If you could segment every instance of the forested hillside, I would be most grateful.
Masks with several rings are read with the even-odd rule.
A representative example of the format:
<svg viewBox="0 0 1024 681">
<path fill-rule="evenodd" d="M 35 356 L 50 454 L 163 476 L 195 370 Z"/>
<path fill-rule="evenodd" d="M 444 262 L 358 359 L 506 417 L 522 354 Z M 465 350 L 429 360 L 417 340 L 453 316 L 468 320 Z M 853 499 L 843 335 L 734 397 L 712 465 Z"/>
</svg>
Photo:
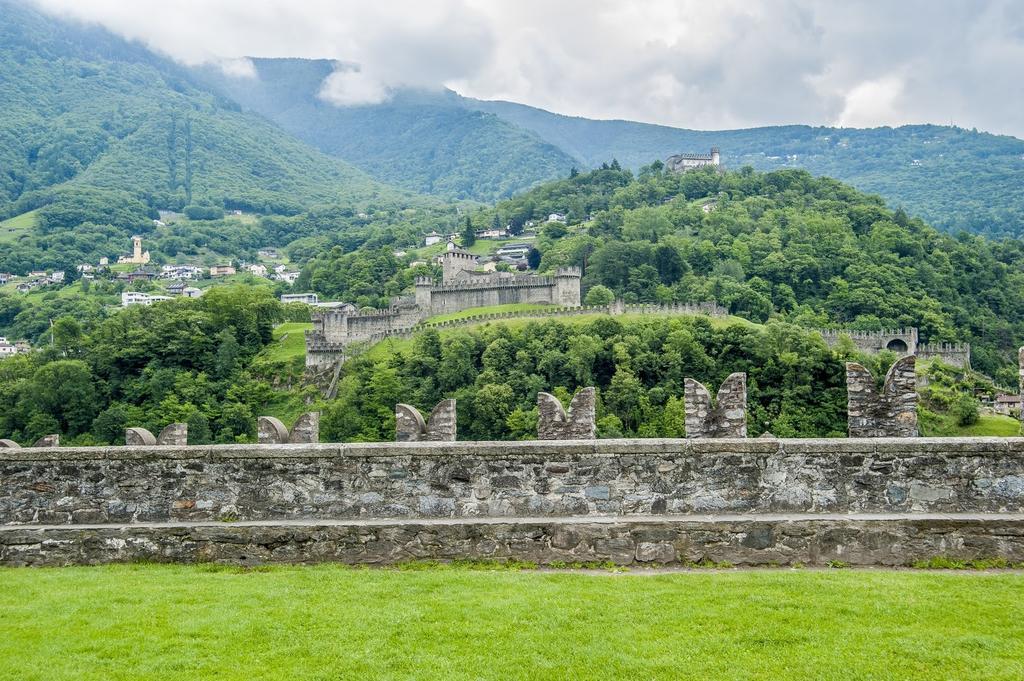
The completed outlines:
<svg viewBox="0 0 1024 681">
<path fill-rule="evenodd" d="M 627 171 L 601 170 L 552 183 L 497 206 L 497 213 L 514 221 L 536 219 L 556 210 L 594 219 L 561 237 L 562 225 L 554 225 L 540 242 L 543 269 L 571 263 L 585 266 L 584 287 L 604 285 L 629 300 L 717 300 L 736 314 L 758 321 L 778 314 L 816 326 L 835 325 L 866 329 L 917 326 L 926 341 L 971 341 L 975 365 L 987 374 L 1005 368 L 1005 385 L 1011 385 L 1016 348 L 1024 337 L 1024 306 L 1017 292 L 1024 290 L 1024 244 L 1017 240 L 994 241 L 970 235 L 948 236 L 900 210 L 892 211 L 878 199 L 829 178 L 815 178 L 805 171 L 666 174 L 658 164 L 644 168 L 636 178 Z"/>
<path fill-rule="evenodd" d="M 795 167 L 842 180 L 861 190 L 882 195 L 890 205 L 902 208 L 947 231 L 965 230 L 980 234 L 1021 236 L 1024 232 L 1024 140 L 947 126 L 923 125 L 869 129 L 816 127 L 798 125 L 715 131 L 698 131 L 626 121 L 601 121 L 560 115 L 520 104 L 462 99 L 466 106 L 491 113 L 533 132 L 581 161 L 583 167 L 594 167 L 612 158 L 633 169 L 680 152 L 706 152 L 713 146 L 720 147 L 725 165 L 735 170 L 747 164 L 761 171 Z"/>
<path fill-rule="evenodd" d="M 337 106 L 318 96 L 325 80 L 336 67 L 330 60 L 281 59 L 252 59 L 256 75 L 230 77 L 211 67 L 199 69 L 200 77 L 248 109 L 260 113 L 299 138 L 325 152 L 342 158 L 382 181 L 419 192 L 454 198 L 489 200 L 505 198 L 540 181 L 565 175 L 577 160 L 532 133 L 494 115 L 459 106 L 453 93 L 439 94 L 404 90 L 380 105 Z"/>
<path fill-rule="evenodd" d="M 317 152 L 258 116 L 241 112 L 237 104 L 203 89 L 185 69 L 102 30 L 54 20 L 18 3 L 0 1 L 0 100 L 4 104 L 0 122 L 0 216 L 11 216 L 45 204 L 70 187 L 127 192 L 151 208 L 179 209 L 191 203 L 207 203 L 262 212 L 295 213 L 314 204 L 328 202 L 365 203 L 382 200 L 409 200 L 341 161 Z"/>
</svg>

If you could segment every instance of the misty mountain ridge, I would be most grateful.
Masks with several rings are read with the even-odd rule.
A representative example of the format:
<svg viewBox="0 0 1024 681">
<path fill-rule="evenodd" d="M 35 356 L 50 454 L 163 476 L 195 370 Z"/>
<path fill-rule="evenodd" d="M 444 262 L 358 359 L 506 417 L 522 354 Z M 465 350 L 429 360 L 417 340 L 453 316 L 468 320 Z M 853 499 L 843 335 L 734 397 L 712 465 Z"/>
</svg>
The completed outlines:
<svg viewBox="0 0 1024 681">
<path fill-rule="evenodd" d="M 265 116 L 322 151 L 340 156 L 378 179 L 421 192 L 482 200 L 501 199 L 538 183 L 564 175 L 568 167 L 592 168 L 615 159 L 631 170 L 681 152 L 705 152 L 714 145 L 721 149 L 724 164 L 733 169 L 748 165 L 760 170 L 798 167 L 844 180 L 949 230 L 964 230 L 993 234 L 1017 234 L 1024 209 L 1024 141 L 1011 137 L 930 124 L 866 129 L 797 125 L 706 131 L 621 120 L 598 120 L 562 115 L 518 103 L 467 98 L 450 90 L 394 89 L 383 103 L 340 106 L 320 95 L 324 80 L 333 73 L 336 62 L 329 60 L 253 58 L 257 78 L 228 77 L 214 67 L 201 68 L 204 81 L 224 95 Z"/>
</svg>

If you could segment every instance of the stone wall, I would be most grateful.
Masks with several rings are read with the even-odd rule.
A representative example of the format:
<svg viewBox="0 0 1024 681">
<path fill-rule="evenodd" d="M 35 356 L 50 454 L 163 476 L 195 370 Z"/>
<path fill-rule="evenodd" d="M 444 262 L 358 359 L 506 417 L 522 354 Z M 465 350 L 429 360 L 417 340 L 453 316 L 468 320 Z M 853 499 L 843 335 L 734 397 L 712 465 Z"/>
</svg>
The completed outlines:
<svg viewBox="0 0 1024 681">
<path fill-rule="evenodd" d="M 570 441 L 240 445 L 0 449 L 0 565 L 34 565 L 139 560 L 318 561 L 386 563 L 417 558 L 501 558 L 676 563 L 707 559 L 756 564 L 843 560 L 856 564 L 897 564 L 938 555 L 1024 559 L 1024 438 L 932 439 L 580 440 Z"/>
<path fill-rule="evenodd" d="M 1024 520 L 1009 517 L 965 518 L 935 515 L 904 518 L 829 516 L 630 518 L 615 522 L 600 518 L 557 520 L 540 518 L 469 522 L 429 521 L 340 523 L 324 521 L 298 526 L 287 524 L 214 523 L 170 526 L 92 526 L 83 529 L 15 527 L 0 531 L 0 565 L 33 566 L 145 561 L 174 562 L 228 562 L 237 564 L 338 562 L 354 564 L 385 565 L 419 559 L 511 559 L 548 564 L 557 562 L 610 561 L 619 565 L 688 565 L 707 561 L 743 566 L 825 565 L 834 560 L 857 566 L 902 566 L 935 557 L 1002 557 L 1011 562 L 1024 562 Z"/>
<path fill-rule="evenodd" d="M 110 523 L 237 520 L 404 518 L 807 512 L 814 513 L 1019 512 L 1024 501 L 1024 438 L 912 439 L 752 440 L 597 440 L 569 442 L 443 442 L 293 445 L 219 445 L 179 447 L 115 447 L 0 450 L 0 523 Z"/>
</svg>

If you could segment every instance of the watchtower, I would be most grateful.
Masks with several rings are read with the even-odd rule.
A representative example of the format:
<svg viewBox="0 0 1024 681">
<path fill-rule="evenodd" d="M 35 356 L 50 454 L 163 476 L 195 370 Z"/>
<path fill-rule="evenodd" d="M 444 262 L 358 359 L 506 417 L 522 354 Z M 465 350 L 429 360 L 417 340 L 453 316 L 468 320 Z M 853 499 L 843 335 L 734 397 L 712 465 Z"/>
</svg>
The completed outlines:
<svg viewBox="0 0 1024 681">
<path fill-rule="evenodd" d="M 581 279 L 582 273 L 580 267 L 564 267 L 557 270 L 555 276 L 555 289 L 552 303 L 563 306 L 570 307 L 579 307 L 581 304 Z"/>
<path fill-rule="evenodd" d="M 433 279 L 428 276 L 419 276 L 414 279 L 415 297 L 416 305 L 419 309 L 428 313 L 431 309 L 432 291 L 434 284 Z"/>
<path fill-rule="evenodd" d="M 442 282 L 445 284 L 451 283 L 460 278 L 460 274 L 464 272 L 470 272 L 476 269 L 477 263 L 476 256 L 468 252 L 457 247 L 453 242 L 448 242 L 446 251 L 442 257 L 441 261 L 442 267 Z"/>
</svg>

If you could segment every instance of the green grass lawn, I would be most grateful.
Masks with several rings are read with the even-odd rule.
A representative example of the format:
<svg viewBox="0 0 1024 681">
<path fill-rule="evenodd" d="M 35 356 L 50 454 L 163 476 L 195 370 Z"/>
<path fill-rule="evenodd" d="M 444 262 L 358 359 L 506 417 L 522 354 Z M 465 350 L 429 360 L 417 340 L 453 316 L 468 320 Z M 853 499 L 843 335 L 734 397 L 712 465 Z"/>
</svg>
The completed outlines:
<svg viewBox="0 0 1024 681">
<path fill-rule="evenodd" d="M 961 573 L 902 571 L 745 571 L 638 574 L 448 570 L 359 570 L 329 565 L 248 571 L 200 566 L 138 566 L 0 570 L 0 678 L 5 679 L 480 679 L 988 679 L 1024 679 L 1024 576 L 1019 573 Z"/>
<path fill-rule="evenodd" d="M 290 361 L 297 357 L 305 357 L 305 331 L 312 329 L 312 323 L 303 323 L 291 322 L 278 325 L 273 331 L 273 342 L 262 351 L 261 355 L 272 361 Z"/>
<path fill-rule="evenodd" d="M 38 210 L 33 210 L 0 222 L 0 243 L 12 243 L 21 235 L 31 230 L 36 225 Z"/>
<path fill-rule="evenodd" d="M 510 304 L 479 307 L 446 314 L 438 315 L 431 317 L 425 321 L 432 322 L 440 322 L 456 320 L 479 315 L 514 312 L 535 311 L 547 309 L 554 307 L 550 305 L 536 304 L 520 303 L 518 304 Z"/>
<path fill-rule="evenodd" d="M 990 436 L 1009 437 L 1018 436 L 1021 431 L 1020 421 L 1009 416 L 999 415 L 981 415 L 977 424 L 960 428 L 960 436 Z"/>
<path fill-rule="evenodd" d="M 951 414 L 942 414 L 928 413 L 921 421 L 922 430 L 921 434 L 925 436 L 941 436 L 958 437 L 981 436 L 1004 437 L 1014 437 L 1020 435 L 1021 429 L 1020 421 L 1010 416 L 998 415 L 981 415 L 978 422 L 969 426 L 960 426 Z"/>
</svg>

